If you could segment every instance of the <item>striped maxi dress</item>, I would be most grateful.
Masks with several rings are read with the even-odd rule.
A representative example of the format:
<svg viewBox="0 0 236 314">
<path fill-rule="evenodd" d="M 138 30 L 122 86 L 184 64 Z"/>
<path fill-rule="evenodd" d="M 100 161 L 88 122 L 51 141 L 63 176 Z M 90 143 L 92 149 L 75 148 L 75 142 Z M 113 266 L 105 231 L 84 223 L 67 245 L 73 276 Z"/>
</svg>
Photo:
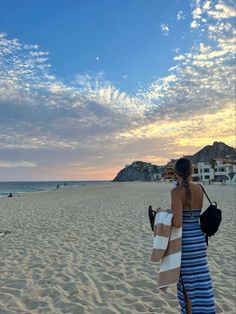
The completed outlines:
<svg viewBox="0 0 236 314">
<path fill-rule="evenodd" d="M 212 284 L 207 261 L 207 247 L 205 241 L 205 237 L 200 227 L 199 218 L 201 211 L 200 209 L 193 209 L 191 214 L 188 210 L 183 211 L 182 234 L 182 255 L 181 262 L 180 279 L 177 285 L 179 302 L 181 307 L 181 314 L 187 314 L 186 303 L 184 293 L 184 288 L 191 301 L 192 309 L 192 314 L 216 314 L 214 299 Z"/>
</svg>

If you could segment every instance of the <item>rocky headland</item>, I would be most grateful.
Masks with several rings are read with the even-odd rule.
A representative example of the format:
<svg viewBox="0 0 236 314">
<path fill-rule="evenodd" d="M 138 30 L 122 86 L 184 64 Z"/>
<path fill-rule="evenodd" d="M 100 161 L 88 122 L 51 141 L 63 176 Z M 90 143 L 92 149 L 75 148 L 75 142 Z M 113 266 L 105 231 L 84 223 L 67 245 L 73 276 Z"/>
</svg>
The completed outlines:
<svg viewBox="0 0 236 314">
<path fill-rule="evenodd" d="M 119 172 L 113 181 L 154 181 L 159 179 L 161 174 L 165 167 L 161 166 L 153 165 L 153 164 L 141 161 L 135 161 L 130 165 L 128 165 L 123 169 Z"/>
</svg>

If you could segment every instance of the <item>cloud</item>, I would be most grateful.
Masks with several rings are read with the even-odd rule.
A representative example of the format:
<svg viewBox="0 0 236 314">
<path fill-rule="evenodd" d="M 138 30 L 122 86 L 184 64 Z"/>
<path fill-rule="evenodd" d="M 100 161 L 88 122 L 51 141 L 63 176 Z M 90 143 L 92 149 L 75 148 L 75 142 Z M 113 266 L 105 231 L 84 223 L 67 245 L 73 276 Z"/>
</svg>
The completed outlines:
<svg viewBox="0 0 236 314">
<path fill-rule="evenodd" d="M 34 57 L 40 57 L 49 55 L 49 52 L 37 51 L 30 51 L 30 55 Z M 44 61 L 46 61 L 49 59 L 45 58 L 44 57 Z"/>
<path fill-rule="evenodd" d="M 229 0 L 227 1 L 212 1 L 208 0 L 208 1 L 195 0 L 194 4 L 194 8 L 192 12 L 193 19 L 190 25 L 191 28 L 198 28 L 200 25 L 200 23 L 212 23 L 211 19 L 215 20 L 216 22 L 218 21 L 230 19 L 235 18 L 236 14 L 235 8 L 235 4 Z"/>
<path fill-rule="evenodd" d="M 193 12 L 193 19 L 201 19 L 201 18 L 203 12 L 201 8 L 197 6 Z"/>
<path fill-rule="evenodd" d="M 103 73 L 93 76 L 86 74 L 77 76 L 71 85 L 66 85 L 53 76 L 49 71 L 50 65 L 46 59 L 38 61 L 38 56 L 45 56 L 44 52 L 39 51 L 37 46 L 25 46 L 17 40 L 10 40 L 2 33 L 0 44 L 1 49 L 0 58 L 0 135 L 2 147 L 12 148 L 16 147 L 29 148 L 67 148 L 74 149 L 82 147 L 90 138 L 99 137 L 104 138 L 108 136 L 112 137 L 115 132 L 128 128 L 142 120 L 146 105 L 136 98 L 121 92 L 105 79 Z"/>
<path fill-rule="evenodd" d="M 219 1 L 219 3 L 215 5 L 215 9 L 211 10 L 208 11 L 209 16 L 210 16 L 215 19 L 225 19 L 234 18 L 236 15 L 235 7 L 231 6 L 229 6 L 223 3 L 223 1 Z"/>
<path fill-rule="evenodd" d="M 199 26 L 199 24 L 195 21 L 197 20 L 193 20 L 190 25 L 191 28 L 198 28 Z"/>
<path fill-rule="evenodd" d="M 38 166 L 33 162 L 25 161 L 16 162 L 12 162 L 8 161 L 0 160 L 0 168 L 15 168 L 19 167 L 26 168 L 34 168 Z"/>
<path fill-rule="evenodd" d="M 50 172 L 51 176 L 65 176 L 67 172 L 74 177 L 77 170 L 85 178 L 92 178 L 95 172 L 104 178 L 124 164 L 136 159 L 148 160 L 150 158 L 163 163 L 169 158 L 194 151 L 203 143 L 208 144 L 217 138 L 233 144 L 235 104 L 234 82 L 235 78 L 235 61 L 233 52 L 235 48 L 235 30 L 232 19 L 232 4 L 228 1 L 223 2 L 203 1 L 194 1 L 192 12 L 192 23 L 198 26 L 190 29 L 196 39 L 192 48 L 182 54 L 179 49 L 175 51 L 174 64 L 169 70 L 167 75 L 154 80 L 148 87 L 141 87 L 136 94 L 129 95 L 107 80 L 105 73 L 88 73 L 76 75 L 71 82 L 65 83 L 54 75 L 49 60 L 50 53 L 41 51 L 38 45 L 25 44 L 16 39 L 9 39 L 6 34 L 0 32 L 0 114 L 1 172 L 5 168 L 11 170 L 14 178 L 13 164 L 17 171 L 29 169 L 40 169 L 40 176 L 45 176 Z M 169 34 L 169 26 L 163 23 L 162 31 Z M 18 159 L 12 160 L 12 156 L 18 156 Z M 95 163 L 97 171 L 93 169 Z"/>
<path fill-rule="evenodd" d="M 203 10 L 198 8 L 202 5 L 202 1 L 197 1 L 196 6 L 193 10 L 194 14 L 194 18 L 198 18 L 199 27 L 205 29 L 205 35 L 201 34 L 199 36 L 200 41 L 194 45 L 190 51 L 184 54 L 176 55 L 174 59 L 177 63 L 170 71 L 171 75 L 160 79 L 154 82 L 150 85 L 148 90 L 140 92 L 144 99 L 149 100 L 153 105 L 150 110 L 151 116 L 171 119 L 177 119 L 191 115 L 195 115 L 215 112 L 222 109 L 227 104 L 232 104 L 235 100 L 234 86 L 235 76 L 235 66 L 233 50 L 232 48 L 235 36 L 235 31 L 231 22 L 227 20 L 221 22 L 215 21 L 208 16 L 208 23 L 206 24 L 201 22 L 201 17 Z M 214 5 L 205 6 L 214 10 Z"/>
<path fill-rule="evenodd" d="M 176 16 L 177 20 L 177 21 L 182 20 L 186 19 L 185 18 L 184 12 L 180 10 L 177 14 L 177 18 Z"/>
<path fill-rule="evenodd" d="M 169 35 L 169 28 L 168 24 L 161 24 L 160 27 L 162 32 L 165 36 Z"/>
</svg>

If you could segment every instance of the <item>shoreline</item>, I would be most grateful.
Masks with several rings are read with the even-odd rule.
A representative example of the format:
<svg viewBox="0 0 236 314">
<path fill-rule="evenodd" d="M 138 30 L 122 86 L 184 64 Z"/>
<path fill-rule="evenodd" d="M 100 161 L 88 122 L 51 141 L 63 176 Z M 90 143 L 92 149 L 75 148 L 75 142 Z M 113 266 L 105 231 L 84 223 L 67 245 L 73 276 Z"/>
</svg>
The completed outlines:
<svg viewBox="0 0 236 314">
<path fill-rule="evenodd" d="M 95 181 L 89 180 L 91 181 L 14 181 L 4 182 L 5 181 L 0 182 L 0 197 L 8 197 L 9 193 L 11 193 L 15 196 L 19 196 L 26 193 L 38 193 L 46 191 L 51 191 L 64 188 L 74 187 L 78 187 L 86 185 L 101 184 L 109 182 L 110 181 L 98 181 L 100 180 Z M 4 184 L 8 185 L 11 184 L 13 185 L 13 189 L 9 187 L 7 191 L 2 193 L 1 192 L 1 186 L 5 187 L 4 186 Z M 31 183 L 34 185 L 38 185 L 39 186 L 34 189 L 33 190 L 29 188 Z M 21 190 L 23 185 L 28 185 L 27 189 L 25 191 Z M 52 183 L 56 183 L 53 186 Z M 43 187 L 43 184 L 45 184 L 45 187 Z M 64 185 L 65 182 L 68 184 Z M 75 184 L 70 184 L 73 182 Z M 18 186 L 17 188 L 15 187 Z"/>
<path fill-rule="evenodd" d="M 99 180 L 95 181 L 91 180 L 89 181 L 65 181 L 68 182 L 74 182 L 78 183 L 78 184 L 59 185 L 59 187 L 55 186 L 42 188 L 43 189 L 24 191 L 13 191 L 9 190 L 8 192 L 4 192 L 4 194 L 1 194 L 1 189 L 0 192 L 0 198 L 5 197 L 3 198 L 8 197 L 8 193 L 12 193 L 13 197 L 19 197 L 26 194 L 33 193 L 37 193 L 48 192 L 57 190 L 61 190 L 67 188 L 79 188 L 85 186 L 94 186 L 110 184 L 134 184 L 138 183 L 142 184 L 146 183 L 147 184 L 158 184 L 156 185 L 165 184 L 172 185 L 174 188 L 173 181 L 142 181 L 138 180 L 134 181 L 125 181 Z M 32 183 L 36 183 L 43 184 L 41 183 L 55 182 L 53 181 L 1 181 L 0 184 L 5 184 L 3 183 L 10 184 L 8 183 L 19 184 Z M 211 184 L 199 181 L 200 182 L 197 181 L 193 183 L 199 183 L 205 186 L 235 186 L 234 184 L 218 183 L 220 182 L 215 183 L 211 183 Z M 66 182 L 64 181 L 60 181 L 61 183 Z M 55 181 L 56 184 L 59 181 Z"/>
</svg>

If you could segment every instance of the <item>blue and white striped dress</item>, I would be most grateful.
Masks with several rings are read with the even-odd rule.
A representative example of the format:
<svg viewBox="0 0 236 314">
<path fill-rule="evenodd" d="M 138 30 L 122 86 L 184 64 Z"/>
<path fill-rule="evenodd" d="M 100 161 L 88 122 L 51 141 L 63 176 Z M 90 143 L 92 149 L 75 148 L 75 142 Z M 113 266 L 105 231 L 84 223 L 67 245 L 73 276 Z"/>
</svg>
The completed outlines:
<svg viewBox="0 0 236 314">
<path fill-rule="evenodd" d="M 186 304 L 183 287 L 191 301 L 192 309 L 193 314 L 216 314 L 214 299 L 212 284 L 207 261 L 207 247 L 205 241 L 205 237 L 200 227 L 199 218 L 201 211 L 200 209 L 193 209 L 191 217 L 190 211 L 183 211 L 182 234 L 182 248 L 181 271 L 180 281 L 177 285 L 178 291 L 178 297 L 181 308 L 181 314 L 187 314 Z"/>
</svg>

